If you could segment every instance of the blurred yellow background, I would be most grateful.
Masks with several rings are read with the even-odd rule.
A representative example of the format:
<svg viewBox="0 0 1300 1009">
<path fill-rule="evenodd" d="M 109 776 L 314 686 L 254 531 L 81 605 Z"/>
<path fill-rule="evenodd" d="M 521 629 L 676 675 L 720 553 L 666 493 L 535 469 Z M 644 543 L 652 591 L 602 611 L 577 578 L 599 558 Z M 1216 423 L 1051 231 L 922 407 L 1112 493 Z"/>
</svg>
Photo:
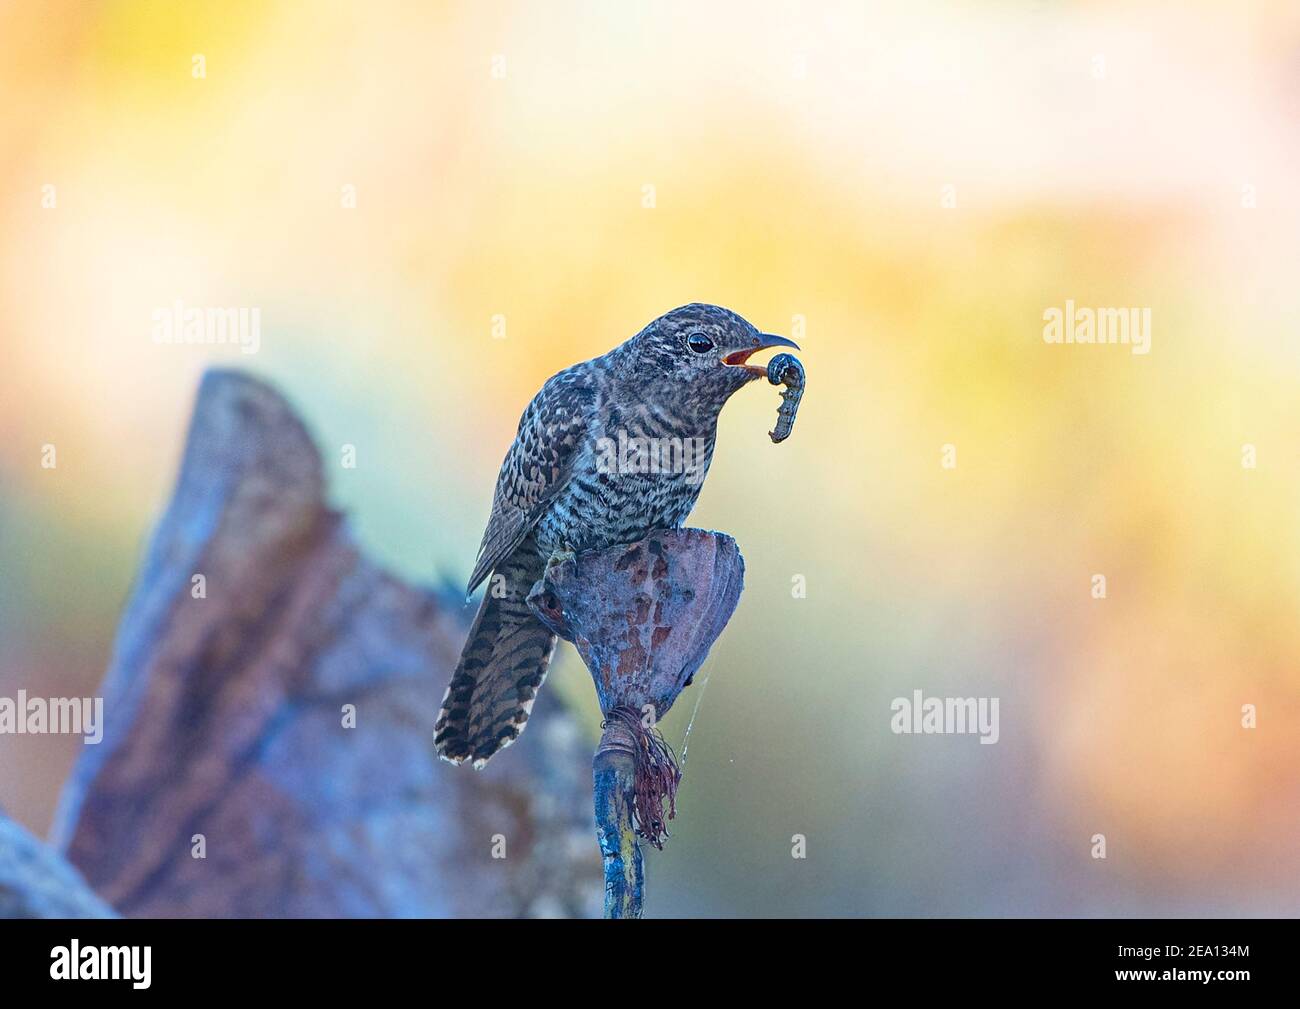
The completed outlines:
<svg viewBox="0 0 1300 1009">
<path fill-rule="evenodd" d="M 0 695 L 94 693 L 143 544 L 169 493 L 198 377 L 211 364 L 249 368 L 275 382 L 302 411 L 329 460 L 355 444 L 357 469 L 332 468 L 332 492 L 370 552 L 412 580 L 464 583 L 485 521 L 497 469 L 524 405 L 550 373 L 607 350 L 674 305 L 710 300 L 800 342 L 809 385 L 790 441 L 769 443 L 779 395 L 764 383 L 744 390 L 724 412 L 716 461 L 691 523 L 733 533 L 748 559 L 747 587 L 735 618 L 664 728 L 678 749 L 701 688 L 672 841 L 649 857 L 647 914 L 1293 914 L 1300 894 L 1300 299 L 1300 7 L 1278 3 L 487 3 L 483 4 L 70 2 L 0 7 Z M 80 742 L 69 737 L 0 737 L 0 805 L 40 833 Z M 1001 741 L 891 734 L 890 700 L 913 693 L 1001 698 Z M 260 349 L 154 343 L 151 313 L 175 302 L 261 308 Z M 1152 309 L 1151 350 L 1044 343 L 1043 311 L 1074 303 Z M 567 645 L 550 682 L 598 717 L 586 672 Z M 792 835 L 807 835 L 807 859 L 791 859 Z M 1258 728 L 1241 728 L 1243 704 L 1257 705 Z M 1095 833 L 1107 836 L 1107 860 L 1090 857 Z M 57 446 L 57 469 L 40 467 L 44 444 Z"/>
</svg>

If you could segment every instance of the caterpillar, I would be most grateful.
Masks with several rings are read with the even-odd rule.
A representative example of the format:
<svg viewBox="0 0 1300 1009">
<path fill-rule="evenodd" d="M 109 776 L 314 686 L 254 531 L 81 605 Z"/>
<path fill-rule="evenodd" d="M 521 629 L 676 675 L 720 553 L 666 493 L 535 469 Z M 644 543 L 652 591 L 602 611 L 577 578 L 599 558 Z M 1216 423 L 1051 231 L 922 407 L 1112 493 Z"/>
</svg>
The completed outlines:
<svg viewBox="0 0 1300 1009">
<path fill-rule="evenodd" d="M 805 373 L 802 365 L 792 354 L 782 353 L 772 357 L 767 369 L 767 379 L 773 385 L 784 385 L 781 395 L 782 399 L 776 426 L 769 434 L 773 443 L 778 443 L 786 439 L 791 433 L 796 414 L 805 386 Z"/>
</svg>

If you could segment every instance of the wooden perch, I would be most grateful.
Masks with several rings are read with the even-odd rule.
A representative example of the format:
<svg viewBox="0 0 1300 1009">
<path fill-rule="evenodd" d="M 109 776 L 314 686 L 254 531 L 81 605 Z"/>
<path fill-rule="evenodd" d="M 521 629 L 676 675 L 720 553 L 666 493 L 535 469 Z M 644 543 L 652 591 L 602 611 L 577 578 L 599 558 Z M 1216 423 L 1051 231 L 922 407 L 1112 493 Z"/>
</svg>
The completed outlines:
<svg viewBox="0 0 1300 1009">
<path fill-rule="evenodd" d="M 592 676 L 605 719 L 604 732 L 593 762 L 597 835 L 605 864 L 605 917 L 641 917 L 644 870 L 638 835 L 661 847 L 666 833 L 662 803 L 668 803 L 667 820 L 675 815 L 674 795 L 681 773 L 655 725 L 691 681 L 733 613 L 743 587 L 744 561 L 732 537 L 693 528 L 659 532 L 638 543 L 569 557 L 551 565 L 529 595 L 529 605 L 542 621 L 576 646 Z"/>
<path fill-rule="evenodd" d="M 576 720 L 551 691 L 539 699 L 532 730 L 481 774 L 455 774 L 437 761 L 431 740 L 438 703 L 465 636 L 467 612 L 457 599 L 417 589 L 384 572 L 358 552 L 340 515 L 326 508 L 321 457 L 292 408 L 270 387 L 238 372 L 211 372 L 202 381 L 174 496 L 153 537 L 120 627 L 105 683 L 105 741 L 84 749 L 62 797 L 52 837 L 101 896 L 127 916 L 494 916 L 590 914 L 599 900 L 595 859 L 580 855 L 592 823 L 585 793 L 585 748 Z"/>
</svg>

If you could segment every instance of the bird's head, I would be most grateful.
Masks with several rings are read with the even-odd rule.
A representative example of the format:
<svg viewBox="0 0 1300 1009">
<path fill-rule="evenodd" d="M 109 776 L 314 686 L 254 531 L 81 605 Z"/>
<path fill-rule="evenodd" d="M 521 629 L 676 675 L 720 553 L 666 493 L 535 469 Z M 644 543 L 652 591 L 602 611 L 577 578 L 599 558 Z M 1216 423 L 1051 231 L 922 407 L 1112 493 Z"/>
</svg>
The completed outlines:
<svg viewBox="0 0 1300 1009">
<path fill-rule="evenodd" d="M 736 313 L 714 305 L 696 303 L 677 308 L 654 320 L 620 349 L 626 351 L 630 377 L 643 383 L 646 390 L 672 396 L 684 415 L 702 418 L 715 416 L 733 393 L 749 382 L 766 375 L 765 368 L 747 363 L 755 352 L 774 347 L 799 349 L 793 340 L 761 332 Z"/>
</svg>

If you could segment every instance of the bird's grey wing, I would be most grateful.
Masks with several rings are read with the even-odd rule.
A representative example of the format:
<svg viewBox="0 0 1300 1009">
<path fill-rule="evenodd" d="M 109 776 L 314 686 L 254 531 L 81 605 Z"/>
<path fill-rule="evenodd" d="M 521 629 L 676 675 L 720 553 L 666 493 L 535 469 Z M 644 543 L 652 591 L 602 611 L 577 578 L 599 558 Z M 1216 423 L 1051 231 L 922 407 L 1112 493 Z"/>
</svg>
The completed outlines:
<svg viewBox="0 0 1300 1009">
<path fill-rule="evenodd" d="M 510 557 L 571 477 L 574 460 L 582 449 L 596 398 L 594 388 L 587 378 L 587 365 L 576 366 L 551 378 L 523 412 L 516 437 L 502 465 L 495 490 L 492 511 L 467 588 L 472 593 L 488 574 Z"/>
</svg>

